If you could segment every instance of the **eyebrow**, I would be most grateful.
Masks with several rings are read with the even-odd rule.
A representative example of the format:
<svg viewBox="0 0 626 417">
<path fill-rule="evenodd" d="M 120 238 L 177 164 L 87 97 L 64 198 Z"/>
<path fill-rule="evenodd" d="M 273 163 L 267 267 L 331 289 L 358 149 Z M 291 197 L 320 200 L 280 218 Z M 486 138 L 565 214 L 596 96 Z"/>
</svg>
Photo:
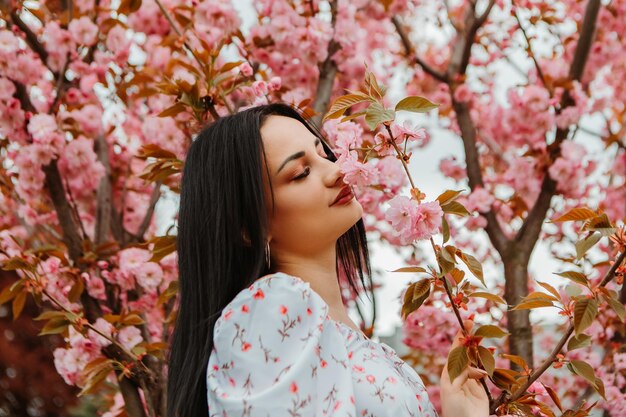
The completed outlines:
<svg viewBox="0 0 626 417">
<path fill-rule="evenodd" d="M 305 152 L 304 151 L 300 151 L 286 158 L 279 168 L 276 173 L 276 175 L 284 168 L 287 163 L 293 160 L 301 158 L 305 156 Z M 317 147 L 317 145 L 321 143 L 321 140 L 317 137 L 314 143 L 314 146 Z"/>
</svg>

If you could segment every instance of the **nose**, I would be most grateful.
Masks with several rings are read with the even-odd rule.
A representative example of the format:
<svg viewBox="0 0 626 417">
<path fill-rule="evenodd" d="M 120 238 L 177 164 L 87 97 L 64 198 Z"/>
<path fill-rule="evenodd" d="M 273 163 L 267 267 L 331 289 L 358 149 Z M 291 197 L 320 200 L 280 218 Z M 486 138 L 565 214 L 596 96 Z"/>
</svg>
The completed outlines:
<svg viewBox="0 0 626 417">
<path fill-rule="evenodd" d="M 340 166 L 337 162 L 327 161 L 330 162 L 329 166 L 328 171 L 325 177 L 325 182 L 328 187 L 332 188 L 343 185 L 344 181 L 345 174 L 341 172 Z"/>
</svg>

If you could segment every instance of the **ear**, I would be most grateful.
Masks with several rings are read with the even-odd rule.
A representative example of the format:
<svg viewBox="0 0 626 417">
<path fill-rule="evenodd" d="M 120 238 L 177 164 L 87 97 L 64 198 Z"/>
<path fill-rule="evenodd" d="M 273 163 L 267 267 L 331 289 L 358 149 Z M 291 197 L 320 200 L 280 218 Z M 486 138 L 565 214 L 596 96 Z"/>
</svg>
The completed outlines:
<svg viewBox="0 0 626 417">
<path fill-rule="evenodd" d="M 244 228 L 244 230 L 242 230 L 242 239 L 244 243 L 245 246 L 251 246 L 251 242 L 247 232 Z"/>
</svg>

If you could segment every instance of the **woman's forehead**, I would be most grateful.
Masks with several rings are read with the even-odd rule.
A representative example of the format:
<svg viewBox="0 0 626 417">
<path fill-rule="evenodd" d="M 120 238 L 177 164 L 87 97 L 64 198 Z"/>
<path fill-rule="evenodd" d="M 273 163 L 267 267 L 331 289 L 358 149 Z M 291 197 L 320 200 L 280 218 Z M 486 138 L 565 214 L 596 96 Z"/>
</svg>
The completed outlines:
<svg viewBox="0 0 626 417">
<path fill-rule="evenodd" d="M 279 158 L 283 156 L 288 156 L 294 152 L 303 151 L 312 146 L 317 137 L 311 132 L 299 120 L 283 116 L 270 116 L 265 122 L 261 129 L 261 134 L 266 154 L 269 159 Z"/>
</svg>

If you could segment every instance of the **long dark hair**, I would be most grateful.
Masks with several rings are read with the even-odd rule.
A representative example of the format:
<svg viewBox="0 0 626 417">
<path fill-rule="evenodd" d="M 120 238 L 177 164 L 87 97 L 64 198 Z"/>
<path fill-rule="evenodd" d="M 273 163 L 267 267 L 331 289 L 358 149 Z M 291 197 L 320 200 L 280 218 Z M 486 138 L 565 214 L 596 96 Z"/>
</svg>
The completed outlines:
<svg viewBox="0 0 626 417">
<path fill-rule="evenodd" d="M 260 132 L 263 122 L 271 115 L 285 116 L 298 120 L 320 139 L 329 158 L 335 162 L 335 156 L 321 134 L 294 109 L 284 104 L 272 104 L 254 107 L 220 119 L 204 128 L 197 136 L 188 151 L 183 172 L 178 223 L 179 308 L 170 346 L 167 394 L 167 413 L 169 417 L 198 417 L 207 415 L 206 369 L 213 345 L 213 331 L 215 323 L 224 308 L 238 293 L 269 272 L 265 265 L 264 249 L 268 233 L 268 221 L 264 196 L 263 171 L 268 169 Z M 351 287 L 357 294 L 366 288 L 364 277 L 372 278 L 363 220 L 359 221 L 337 240 L 337 271 L 345 274 Z M 245 242 L 242 231 L 246 232 L 249 243 Z"/>
</svg>

